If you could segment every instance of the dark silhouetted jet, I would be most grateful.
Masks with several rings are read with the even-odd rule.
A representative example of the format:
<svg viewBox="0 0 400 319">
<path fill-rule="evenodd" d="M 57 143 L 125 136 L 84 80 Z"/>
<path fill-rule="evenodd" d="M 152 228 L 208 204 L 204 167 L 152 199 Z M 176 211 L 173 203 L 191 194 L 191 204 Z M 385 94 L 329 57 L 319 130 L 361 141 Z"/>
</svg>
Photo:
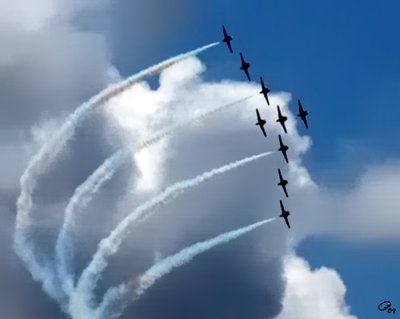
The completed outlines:
<svg viewBox="0 0 400 319">
<path fill-rule="evenodd" d="M 285 123 L 287 119 L 287 117 L 286 116 L 282 116 L 279 105 L 277 105 L 278 116 L 278 120 L 277 118 L 276 122 L 279 122 L 283 128 L 284 132 L 287 133 L 287 132 L 286 128 Z"/>
<path fill-rule="evenodd" d="M 234 39 L 229 35 L 228 35 L 224 26 L 223 24 L 222 28 L 223 28 L 224 39 L 221 41 L 226 43 L 231 53 L 233 53 L 232 47 L 230 42 Z"/>
<path fill-rule="evenodd" d="M 284 218 L 286 223 L 289 229 L 290 227 L 291 229 L 288 219 L 289 214 L 290 216 L 290 212 L 285 210 L 284 206 L 283 205 L 282 200 L 280 200 L 281 214 L 282 215 L 278 216 Z"/>
<path fill-rule="evenodd" d="M 278 184 L 277 185 L 282 187 L 283 190 L 286 196 L 287 197 L 288 197 L 288 193 L 286 187 L 286 186 L 288 183 L 288 181 L 283 178 L 281 173 L 280 169 L 278 169 L 279 179 L 280 180 Z"/>
<path fill-rule="evenodd" d="M 257 117 L 257 123 L 254 125 L 258 125 L 262 131 L 264 136 L 267 137 L 266 130 L 265 132 L 264 126 L 266 123 L 267 122 L 263 119 L 261 117 L 259 113 L 258 109 L 256 109 Z"/>
<path fill-rule="evenodd" d="M 303 109 L 302 105 L 300 100 L 298 99 L 299 114 L 297 116 L 301 118 L 304 123 L 306 128 L 308 129 L 308 125 L 306 117 L 307 117 L 308 113 L 307 111 Z"/>
<path fill-rule="evenodd" d="M 250 67 L 250 63 L 246 62 L 243 57 L 243 55 L 240 51 L 241 65 L 240 69 L 244 71 L 249 81 L 251 81 L 250 74 L 249 76 L 248 68 Z"/>
<path fill-rule="evenodd" d="M 258 93 L 265 95 L 264 96 L 268 105 L 270 105 L 268 97 L 268 95 L 267 95 L 270 91 L 270 89 L 264 85 L 264 82 L 262 77 L 260 77 L 261 86 L 262 90 Z"/>
<path fill-rule="evenodd" d="M 290 148 L 282 142 L 282 139 L 280 134 L 278 135 L 279 139 L 280 147 L 278 150 L 279 151 L 281 151 L 285 159 L 286 163 L 288 163 L 288 159 L 286 151 Z"/>
</svg>

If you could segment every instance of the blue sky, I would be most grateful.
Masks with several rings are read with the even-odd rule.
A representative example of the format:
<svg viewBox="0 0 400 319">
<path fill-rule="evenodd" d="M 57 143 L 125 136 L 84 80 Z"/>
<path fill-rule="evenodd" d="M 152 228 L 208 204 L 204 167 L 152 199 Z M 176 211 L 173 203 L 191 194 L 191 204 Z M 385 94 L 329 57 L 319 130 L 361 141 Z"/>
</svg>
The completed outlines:
<svg viewBox="0 0 400 319">
<path fill-rule="evenodd" d="M 309 112 L 309 131 L 299 125 L 286 136 L 293 150 L 300 151 L 308 141 L 297 133 L 310 135 L 312 144 L 305 154 L 292 154 L 295 164 L 290 168 L 274 155 L 199 187 L 160 209 L 166 215 L 155 217 L 131 234 L 128 241 L 112 260 L 95 294 L 134 275 L 138 276 L 152 264 L 188 245 L 277 214 L 281 194 L 275 185 L 277 164 L 289 178 L 289 198 L 285 200 L 290 210 L 293 228 L 290 232 L 279 223 L 209 252 L 164 278 L 120 318 L 158 318 L 166 313 L 175 318 L 247 317 L 253 319 L 277 316 L 284 300 L 285 244 L 291 233 L 300 242 L 295 252 L 310 263 L 312 269 L 327 267 L 336 270 L 347 289 L 344 302 L 351 307 L 351 313 L 359 318 L 386 317 L 375 308 L 382 300 L 389 299 L 400 309 L 398 269 L 400 264 L 397 190 L 400 186 L 400 151 L 398 130 L 400 89 L 400 45 L 398 40 L 400 3 L 396 1 L 297 1 L 179 0 L 117 1 L 63 0 L 38 1 L 18 0 L 14 3 L 0 4 L 0 41 L 5 45 L 0 55 L 0 104 L 7 106 L 0 109 L 2 164 L 0 168 L 0 234 L 2 243 L 11 243 L 14 235 L 17 197 L 20 192 L 19 178 L 38 149 L 50 141 L 69 114 L 88 98 L 109 84 L 113 70 L 124 78 L 164 59 L 211 42 L 222 40 L 222 23 L 233 37 L 234 55 L 223 44 L 163 71 L 160 77 L 155 76 L 126 90 L 95 114 L 76 124 L 74 137 L 60 153 L 50 152 L 48 156 L 61 155 L 40 177 L 33 198 L 31 243 L 35 245 L 36 256 L 52 258 L 52 244 L 57 235 L 65 208 L 77 186 L 121 145 L 131 147 L 158 130 L 197 111 L 231 102 L 258 88 L 258 83 L 248 84 L 240 67 L 239 52 L 251 63 L 250 74 L 256 82 L 261 75 L 273 93 L 286 92 L 293 94 L 289 109 L 296 115 L 298 97 Z M 223 112 L 201 124 L 186 127 L 186 134 L 170 134 L 141 158 L 122 165 L 112 178 L 91 194 L 75 233 L 80 245 L 73 246 L 76 259 L 69 266 L 77 273 L 84 268 L 97 244 L 133 206 L 178 180 L 249 155 L 275 148 L 274 134 L 281 128 L 267 125 L 269 136 L 265 142 L 253 125 L 255 107 L 259 108 L 269 123 L 275 114 L 274 104 L 270 108 L 260 99 Z M 10 318 L 70 318 L 28 273 L 31 269 L 20 260 L 10 244 L 0 248 L 0 309 Z M 318 286 L 334 292 L 341 282 L 324 273 L 307 269 L 303 273 Z M 275 102 L 286 108 L 285 96 L 274 94 Z M 319 291 L 306 290 L 305 296 L 318 297 Z M 340 294 L 332 295 L 340 300 L 336 308 L 344 312 Z M 285 301 L 284 310 L 297 304 Z M 79 312 L 71 315 L 72 319 L 82 319 Z M 289 311 L 278 319 L 290 319 Z M 27 300 L 22 308 L 19 300 Z M 219 80 L 234 80 L 227 84 Z"/>
<path fill-rule="evenodd" d="M 399 302 L 398 291 L 399 282 L 397 274 L 400 255 L 397 242 L 373 243 L 363 244 L 337 240 L 330 238 L 320 237 L 308 239 L 302 244 L 298 251 L 299 255 L 304 256 L 310 263 L 314 267 L 331 267 L 338 271 L 346 285 L 347 289 L 347 293 L 346 300 L 352 309 L 352 313 L 358 316 L 358 318 L 374 318 L 385 315 L 378 312 L 377 307 L 382 301 L 391 300 L 396 309 Z"/>
<path fill-rule="evenodd" d="M 317 181 L 346 184 L 360 174 L 365 165 L 395 157 L 400 151 L 396 141 L 396 125 L 390 121 L 400 117 L 400 110 L 395 103 L 400 99 L 399 62 L 400 47 L 396 41 L 398 29 L 397 15 L 400 5 L 395 1 L 388 1 L 383 4 L 373 1 L 365 1 L 361 3 L 340 1 L 253 1 L 248 4 L 238 1 L 207 1 L 203 4 L 193 3 L 181 15 L 188 15 L 172 30 L 169 39 L 148 38 L 144 41 L 157 49 L 142 57 L 136 45 L 129 45 L 129 28 L 121 31 L 125 49 L 115 53 L 115 63 L 127 74 L 140 65 L 150 64 L 154 61 L 200 44 L 220 39 L 220 26 L 223 22 L 234 37 L 233 45 L 236 51 L 241 50 L 252 64 L 251 70 L 255 79 L 261 74 L 272 89 L 291 92 L 294 99 L 301 98 L 313 114 L 313 148 L 307 155 L 307 161 L 312 166 L 313 176 Z M 219 48 L 202 56 L 208 67 L 207 77 L 214 79 L 225 78 L 242 79 L 242 73 L 237 69 L 238 57 L 225 54 L 223 49 Z M 157 46 L 158 41 L 162 42 L 162 47 Z M 344 174 L 335 174 L 338 169 Z"/>
<path fill-rule="evenodd" d="M 329 187 L 351 187 L 368 166 L 396 160 L 400 154 L 398 123 L 400 116 L 400 45 L 398 41 L 400 3 L 396 1 L 366 1 L 360 2 L 340 0 L 336 1 L 252 1 L 248 3 L 241 1 L 210 1 L 194 4 L 189 10 L 189 18 L 176 28 L 162 50 L 155 50 L 154 59 L 158 59 L 200 44 L 221 39 L 221 24 L 225 24 L 229 32 L 234 38 L 233 47 L 236 54 L 231 56 L 224 45 L 201 56 L 208 68 L 205 77 L 211 80 L 225 78 L 244 80 L 239 65 L 238 51 L 242 51 L 251 65 L 250 72 L 255 80 L 261 74 L 272 91 L 281 90 L 289 92 L 293 94 L 292 109 L 296 111 L 295 99 L 300 97 L 310 112 L 310 135 L 314 144 L 305 157 L 305 163 L 315 181 Z M 342 277 L 348 289 L 346 299 L 354 312 L 360 319 L 377 317 L 376 306 L 381 299 L 390 298 L 400 303 L 396 290 L 400 285 L 397 273 L 400 257 L 395 251 L 398 244 L 385 241 L 355 243 L 350 241 L 315 237 L 307 240 L 299 247 L 299 254 L 309 260 L 312 267 L 329 266 L 337 270 Z M 130 57 L 135 55 L 135 48 L 128 46 L 128 50 L 116 56 L 116 62 L 127 75 L 137 64 Z M 143 64 L 150 63 L 151 58 L 137 57 Z"/>
</svg>

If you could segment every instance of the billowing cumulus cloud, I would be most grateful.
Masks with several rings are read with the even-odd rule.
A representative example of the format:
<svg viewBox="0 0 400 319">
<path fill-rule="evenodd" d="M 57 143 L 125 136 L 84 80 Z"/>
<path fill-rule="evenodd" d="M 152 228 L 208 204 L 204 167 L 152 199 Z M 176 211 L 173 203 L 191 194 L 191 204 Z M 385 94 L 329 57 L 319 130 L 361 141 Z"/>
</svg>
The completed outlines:
<svg viewBox="0 0 400 319">
<path fill-rule="evenodd" d="M 41 290 L 32 280 L 12 250 L 12 240 L 15 218 L 15 203 L 18 192 L 18 181 L 29 159 L 57 128 L 61 122 L 61 118 L 85 98 L 106 84 L 114 77 L 108 49 L 102 36 L 76 28 L 73 20 L 83 13 L 93 9 L 99 9 L 106 1 L 100 1 L 96 5 L 91 1 L 82 0 L 70 1 L 41 0 L 34 1 L 17 0 L 17 1 L 0 1 L 0 40 L 2 44 L 0 55 L 0 133 L 1 164 L 0 169 L 0 209 L 1 239 L 3 244 L 0 249 L 0 308 L 2 317 L 17 318 L 60 316 L 59 306 L 49 301 L 46 295 L 36 293 Z M 35 235 L 45 252 L 49 231 L 53 230 L 59 219 L 53 212 L 60 209 L 61 203 L 56 200 L 51 205 L 38 205 L 38 210 L 43 213 L 44 218 L 34 220 L 37 227 Z M 48 192 L 48 199 L 56 193 Z"/>
<path fill-rule="evenodd" d="M 289 146 L 290 165 L 285 164 L 280 152 L 216 177 L 188 191 L 182 196 L 156 209 L 148 219 L 133 227 L 118 253 L 110 257 L 92 302 L 97 305 L 108 288 L 141 275 L 157 261 L 195 243 L 279 214 L 279 201 L 284 195 L 276 185 L 278 167 L 289 181 L 289 198 L 285 200 L 293 227 L 289 232 L 280 219 L 224 246 L 216 247 L 163 277 L 138 300 L 126 309 L 122 317 L 158 318 L 166 314 L 170 317 L 290 318 L 294 308 L 301 307 L 301 314 L 314 316 L 308 299 L 324 297 L 323 304 L 329 313 L 318 311 L 318 317 L 352 319 L 344 300 L 345 287 L 337 273 L 329 269 L 310 270 L 305 261 L 295 257 L 284 258 L 293 247 L 308 235 L 328 234 L 360 239 L 397 238 L 399 204 L 395 200 L 400 178 L 400 166 L 396 163 L 369 168 L 352 189 L 338 190 L 316 184 L 301 158 L 312 145 L 312 138 L 298 134 L 296 119 L 292 110 L 290 93 L 276 92 L 270 96 L 271 106 L 266 106 L 257 84 L 226 80 L 218 82 L 202 80 L 207 67 L 197 58 L 191 58 L 162 72 L 156 89 L 145 82 L 139 83 L 111 101 L 78 127 L 75 135 L 58 160 L 40 180 L 34 196 L 33 227 L 30 239 L 35 245 L 35 253 L 41 263 L 53 262 L 54 245 L 65 208 L 75 189 L 105 160 L 121 147 L 128 147 L 133 154 L 113 177 L 100 187 L 93 199 L 77 216 L 70 267 L 77 279 L 97 248 L 98 241 L 108 235 L 118 223 L 138 206 L 170 185 L 233 161 L 264 152 L 278 150 L 278 132 Z M 15 1 L 6 8 L 6 3 L 0 2 L 0 21 L 4 24 L 0 36 L 5 46 L 0 55 L 0 100 L 2 105 L 0 117 L 4 122 L 1 146 L 3 153 L 1 170 L 2 242 L 11 242 L 18 179 L 29 158 L 59 127 L 65 115 L 92 94 L 119 76 L 111 64 L 107 44 L 102 36 L 78 29 L 73 22 L 81 14 L 107 4 L 105 0 L 95 6 L 92 1 L 38 1 L 36 8 L 23 1 Z M 67 318 L 56 303 L 49 299 L 31 279 L 9 247 L 1 246 L 0 251 L 3 262 L 0 268 L 0 306 L 9 318 L 52 317 Z M 185 122 L 207 111 L 239 100 L 243 101 L 185 126 L 139 152 L 134 151 L 145 140 L 173 125 Z M 267 121 L 267 140 L 254 124 L 256 107 Z M 276 103 L 288 117 L 286 135 L 276 121 Z M 303 286 L 302 279 L 314 282 L 313 287 Z M 73 318 L 80 319 L 78 311 Z"/>
<path fill-rule="evenodd" d="M 400 226 L 400 219 L 397 213 L 400 209 L 400 204 L 396 197 L 396 191 L 400 183 L 400 167 L 397 162 L 388 162 L 383 164 L 368 166 L 363 173 L 356 181 L 353 186 L 340 189 L 331 187 L 312 184 L 306 185 L 300 190 L 296 190 L 289 199 L 288 203 L 295 207 L 296 212 L 302 212 L 291 216 L 296 226 L 295 237 L 297 244 L 307 236 L 319 234 L 337 236 L 351 240 L 362 240 L 366 241 L 375 240 L 398 240 L 399 234 L 397 230 Z"/>
<path fill-rule="evenodd" d="M 11 183 L 9 178 L 3 179 L 0 183 L 2 187 L 10 188 L 15 186 L 24 166 L 29 158 L 35 150 L 34 145 L 38 146 L 33 139 L 31 128 L 45 122 L 50 118 L 60 117 L 74 109 L 77 104 L 110 81 L 115 75 L 114 69 L 110 62 L 110 56 L 105 41 L 101 35 L 76 29 L 71 20 L 81 13 L 94 7 L 92 1 L 78 0 L 72 2 L 66 1 L 42 0 L 33 2 L 21 0 L 10 2 L 0 1 L 0 40 L 3 48 L 0 53 L 0 102 L 3 107 L 0 108 L 0 129 L 2 138 L 0 144 L 4 153 L 2 160 L 7 165 L 1 165 L 0 174 L 13 179 Z"/>
<path fill-rule="evenodd" d="M 106 117 L 114 122 L 110 125 L 114 131 L 119 130 L 125 145 L 130 146 L 133 152 L 140 142 L 169 126 L 183 122 L 209 110 L 249 97 L 246 101 L 180 128 L 173 134 L 169 135 L 159 144 L 152 145 L 143 151 L 148 154 L 144 158 L 141 151 L 132 157 L 135 168 L 129 190 L 129 195 L 120 201 L 118 213 L 114 213 L 114 218 L 123 216 L 132 211 L 136 205 L 169 185 L 211 169 L 242 158 L 277 148 L 278 125 L 271 122 L 267 130 L 271 137 L 266 140 L 254 128 L 254 106 L 263 101 L 258 94 L 256 85 L 237 82 L 207 83 L 201 77 L 206 68 L 197 58 L 191 58 L 161 73 L 159 88 L 153 90 L 145 83 L 137 85 L 113 100 L 105 107 Z M 158 317 L 161 312 L 167 312 L 179 317 L 195 313 L 201 316 L 218 313 L 222 316 L 249 316 L 257 318 L 279 314 L 282 285 L 280 273 L 281 257 L 285 251 L 285 234 L 278 225 L 271 226 L 267 230 L 256 232 L 238 241 L 198 258 L 193 264 L 174 271 L 136 303 L 127 309 L 126 316 L 135 314 L 147 317 Z M 225 175 L 211 180 L 188 192 L 184 196 L 161 207 L 147 220 L 133 228 L 128 240 L 122 245 L 120 253 L 112 257 L 101 287 L 105 287 L 113 282 L 112 278 L 129 279 L 138 275 L 151 266 L 155 250 L 160 257 L 172 254 L 188 245 L 210 238 L 220 233 L 275 215 L 277 211 L 264 211 L 267 201 L 277 201 L 271 196 L 264 196 L 265 189 L 275 189 L 268 176 L 275 176 L 277 164 L 282 163 L 281 155 L 276 153 L 271 156 Z M 293 129 L 293 134 L 287 137 L 288 142 L 296 140 L 298 147 L 294 146 L 289 158 L 299 160 L 299 154 L 305 151 L 309 142 L 307 138 L 301 138 Z M 283 93 L 271 97 L 272 101 L 279 103 L 285 112 L 289 95 Z M 277 110 L 264 108 L 265 117 L 272 117 Z M 242 192 L 241 188 L 247 188 L 257 185 L 255 192 Z M 215 299 L 214 294 L 203 295 L 204 289 L 216 292 L 219 298 Z M 213 279 L 206 283 L 201 280 L 208 272 Z M 252 294 L 254 298 L 242 299 L 243 292 Z M 121 254 L 133 262 L 119 262 Z M 178 307 L 178 303 L 188 303 L 190 307 Z M 227 295 L 224 288 L 229 284 L 231 291 Z M 225 262 L 232 266 L 224 269 Z M 157 287 L 172 287 L 167 290 Z M 264 171 L 264 178 L 259 174 Z M 264 273 L 263 268 L 270 270 Z"/>
<path fill-rule="evenodd" d="M 323 267 L 318 269 L 312 270 L 306 261 L 300 257 L 292 256 L 285 257 L 284 268 L 284 276 L 286 283 L 286 287 L 283 302 L 283 310 L 275 319 L 289 319 L 293 318 L 306 319 L 316 319 L 320 318 L 333 319 L 356 319 L 356 317 L 350 314 L 350 310 L 345 301 L 346 288 L 339 275 L 334 270 Z"/>
<path fill-rule="evenodd" d="M 277 133 L 282 134 L 280 127 L 274 120 L 277 111 L 272 107 L 263 107 L 264 103 L 254 84 L 228 81 L 216 82 L 205 82 L 201 79 L 206 67 L 196 58 L 192 58 L 165 70 L 161 75 L 158 89 L 152 89 L 143 81 L 110 102 L 103 110 L 108 123 L 106 132 L 119 139 L 118 145 L 129 146 L 135 155 L 131 159 L 133 164 L 129 181 L 114 183 L 113 189 L 105 185 L 101 192 L 101 199 L 95 199 L 88 211 L 81 215 L 80 235 L 93 244 L 77 247 L 80 262 L 72 267 L 78 274 L 90 259 L 90 253 L 95 247 L 95 242 L 110 231 L 114 225 L 137 205 L 171 184 L 228 162 L 265 151 L 277 149 Z M 290 166 L 285 166 L 280 153 L 204 184 L 165 206 L 138 227 L 133 229 L 128 241 L 123 243 L 120 253 L 112 257 L 96 298 L 100 298 L 107 288 L 141 274 L 152 265 L 156 253 L 160 258 L 174 253 L 186 246 L 212 237 L 219 233 L 245 225 L 278 214 L 281 191 L 275 185 L 277 181 L 276 170 L 279 166 L 290 181 L 287 207 L 291 210 L 294 238 L 300 239 L 310 234 L 338 232 L 339 224 L 326 208 L 346 204 L 345 200 L 338 202 L 334 192 L 329 192 L 313 182 L 306 168 L 302 165 L 301 156 L 311 145 L 311 139 L 297 134 L 294 118 L 287 107 L 290 97 L 286 92 L 270 96 L 272 103 L 281 105 L 282 111 L 289 116 L 289 133 L 282 136 L 289 147 Z M 157 318 L 161 312 L 172 313 L 176 316 L 186 316 L 194 312 L 202 316 L 217 314 L 221 316 L 249 315 L 253 318 L 273 317 L 279 314 L 285 285 L 281 260 L 291 246 L 285 226 L 277 221 L 273 226 L 199 257 L 191 264 L 174 271 L 149 290 L 146 295 L 129 308 L 123 316 L 137 315 Z M 135 147 L 143 141 L 175 123 L 181 123 L 208 110 L 245 98 L 251 97 L 243 102 L 179 129 L 161 141 L 135 154 Z M 254 125 L 254 111 L 257 106 L 267 121 L 267 140 L 263 137 Z M 69 159 L 78 158 L 82 148 L 77 141 L 70 150 Z M 93 158 L 92 169 L 108 156 L 103 150 Z M 82 182 L 91 170 L 81 171 L 76 169 L 75 173 Z M 336 297 L 336 285 L 326 287 L 328 296 Z M 204 297 L 204 290 L 218 292 L 219 298 Z M 93 217 L 99 222 L 95 232 L 89 225 Z M 212 272 L 213 281 L 205 283 L 201 278 Z M 360 192 L 368 188 L 361 182 L 353 192 Z M 104 200 L 116 203 L 105 210 Z M 254 298 L 242 299 L 243 292 L 252 294 Z M 96 134 L 91 134 L 90 141 L 102 144 L 96 138 Z M 386 176 L 379 171 L 375 180 Z M 191 307 L 177 307 L 183 302 Z M 229 284 L 231 291 L 227 294 L 225 287 Z M 106 220 L 114 221 L 111 226 Z M 227 262 L 231 267 L 225 268 Z"/>
<path fill-rule="evenodd" d="M 354 190 L 344 195 L 342 191 L 337 197 L 341 197 L 335 224 L 333 232 L 351 238 L 362 240 L 399 240 L 400 217 L 398 213 L 400 209 L 400 203 L 397 198 L 397 194 L 396 189 L 399 189 L 400 183 L 400 166 L 397 161 L 377 166 L 370 166 L 359 179 Z M 345 224 L 340 226 L 340 219 L 346 220 Z"/>
</svg>

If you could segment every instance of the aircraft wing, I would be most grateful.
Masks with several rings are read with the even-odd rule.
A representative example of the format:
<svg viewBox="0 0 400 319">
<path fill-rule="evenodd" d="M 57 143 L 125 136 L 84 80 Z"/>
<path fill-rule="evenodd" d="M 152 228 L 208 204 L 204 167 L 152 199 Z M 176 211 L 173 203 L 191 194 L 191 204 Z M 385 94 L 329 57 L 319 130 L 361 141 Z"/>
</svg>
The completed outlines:
<svg viewBox="0 0 400 319">
<path fill-rule="evenodd" d="M 306 117 L 304 117 L 306 116 L 302 117 L 302 119 L 304 123 L 306 128 L 308 128 L 308 123 Z"/>
<path fill-rule="evenodd" d="M 288 218 L 286 215 L 284 218 L 287 225 L 289 229 L 291 228 L 289 222 Z"/>
<path fill-rule="evenodd" d="M 303 109 L 302 104 L 299 98 L 298 101 L 299 110 L 301 113 Z"/>
<path fill-rule="evenodd" d="M 227 37 L 226 29 L 225 29 L 224 25 L 222 26 L 223 30 L 224 37 Z"/>
<path fill-rule="evenodd" d="M 230 42 L 231 41 L 227 42 L 227 45 L 231 53 L 233 53 L 233 50 Z"/>
<path fill-rule="evenodd" d="M 259 111 L 260 110 L 256 109 L 257 119 L 258 123 L 261 119 L 260 114 L 259 115 Z"/>
<path fill-rule="evenodd" d="M 278 118 L 277 122 L 281 122 L 280 123 L 282 126 L 285 133 L 287 133 L 287 130 L 285 125 L 285 121 L 286 119 L 282 116 L 281 111 L 279 105 L 277 105 L 278 117 Z"/>
<path fill-rule="evenodd" d="M 260 125 L 260 127 L 262 131 L 264 136 L 267 137 L 266 131 L 265 130 L 264 125 Z"/>
<path fill-rule="evenodd" d="M 308 128 L 308 124 L 306 116 L 307 116 L 306 110 L 305 112 L 304 109 L 303 109 L 301 101 L 298 99 L 299 114 L 298 115 L 302 120 L 305 125 L 306 128 Z"/>
<path fill-rule="evenodd" d="M 280 133 L 278 136 L 281 149 L 283 146 L 283 144 L 282 139 Z"/>
<path fill-rule="evenodd" d="M 286 151 L 282 151 L 282 153 L 285 159 L 286 163 L 288 163 L 288 159 Z"/>
<path fill-rule="evenodd" d="M 278 116 L 279 118 L 282 117 L 279 105 L 277 105 Z"/>
<path fill-rule="evenodd" d="M 288 197 L 288 193 L 286 187 L 287 186 L 282 185 L 282 187 L 286 196 L 287 197 Z"/>
<path fill-rule="evenodd" d="M 244 71 L 249 81 L 251 81 L 251 80 L 247 67 Z"/>
<path fill-rule="evenodd" d="M 286 134 L 287 132 L 287 130 L 284 122 L 280 123 L 282 124 L 283 129 Z"/>
<path fill-rule="evenodd" d="M 222 26 L 223 30 L 224 38 L 222 41 L 226 43 L 230 52 L 233 53 L 233 51 L 230 41 L 231 43 L 232 38 L 231 36 L 227 34 L 226 30 L 224 25 Z"/>
</svg>

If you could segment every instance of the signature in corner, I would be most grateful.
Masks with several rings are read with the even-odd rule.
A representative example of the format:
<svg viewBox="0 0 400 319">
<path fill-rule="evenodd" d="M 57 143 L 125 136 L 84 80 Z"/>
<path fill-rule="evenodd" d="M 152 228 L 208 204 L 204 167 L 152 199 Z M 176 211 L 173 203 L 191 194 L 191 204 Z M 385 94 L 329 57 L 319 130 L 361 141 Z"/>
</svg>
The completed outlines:
<svg viewBox="0 0 400 319">
<path fill-rule="evenodd" d="M 392 305 L 391 301 L 382 301 L 378 306 L 378 310 L 381 311 L 385 311 L 390 314 L 395 314 L 396 310 L 396 308 L 392 307 Z"/>
</svg>

